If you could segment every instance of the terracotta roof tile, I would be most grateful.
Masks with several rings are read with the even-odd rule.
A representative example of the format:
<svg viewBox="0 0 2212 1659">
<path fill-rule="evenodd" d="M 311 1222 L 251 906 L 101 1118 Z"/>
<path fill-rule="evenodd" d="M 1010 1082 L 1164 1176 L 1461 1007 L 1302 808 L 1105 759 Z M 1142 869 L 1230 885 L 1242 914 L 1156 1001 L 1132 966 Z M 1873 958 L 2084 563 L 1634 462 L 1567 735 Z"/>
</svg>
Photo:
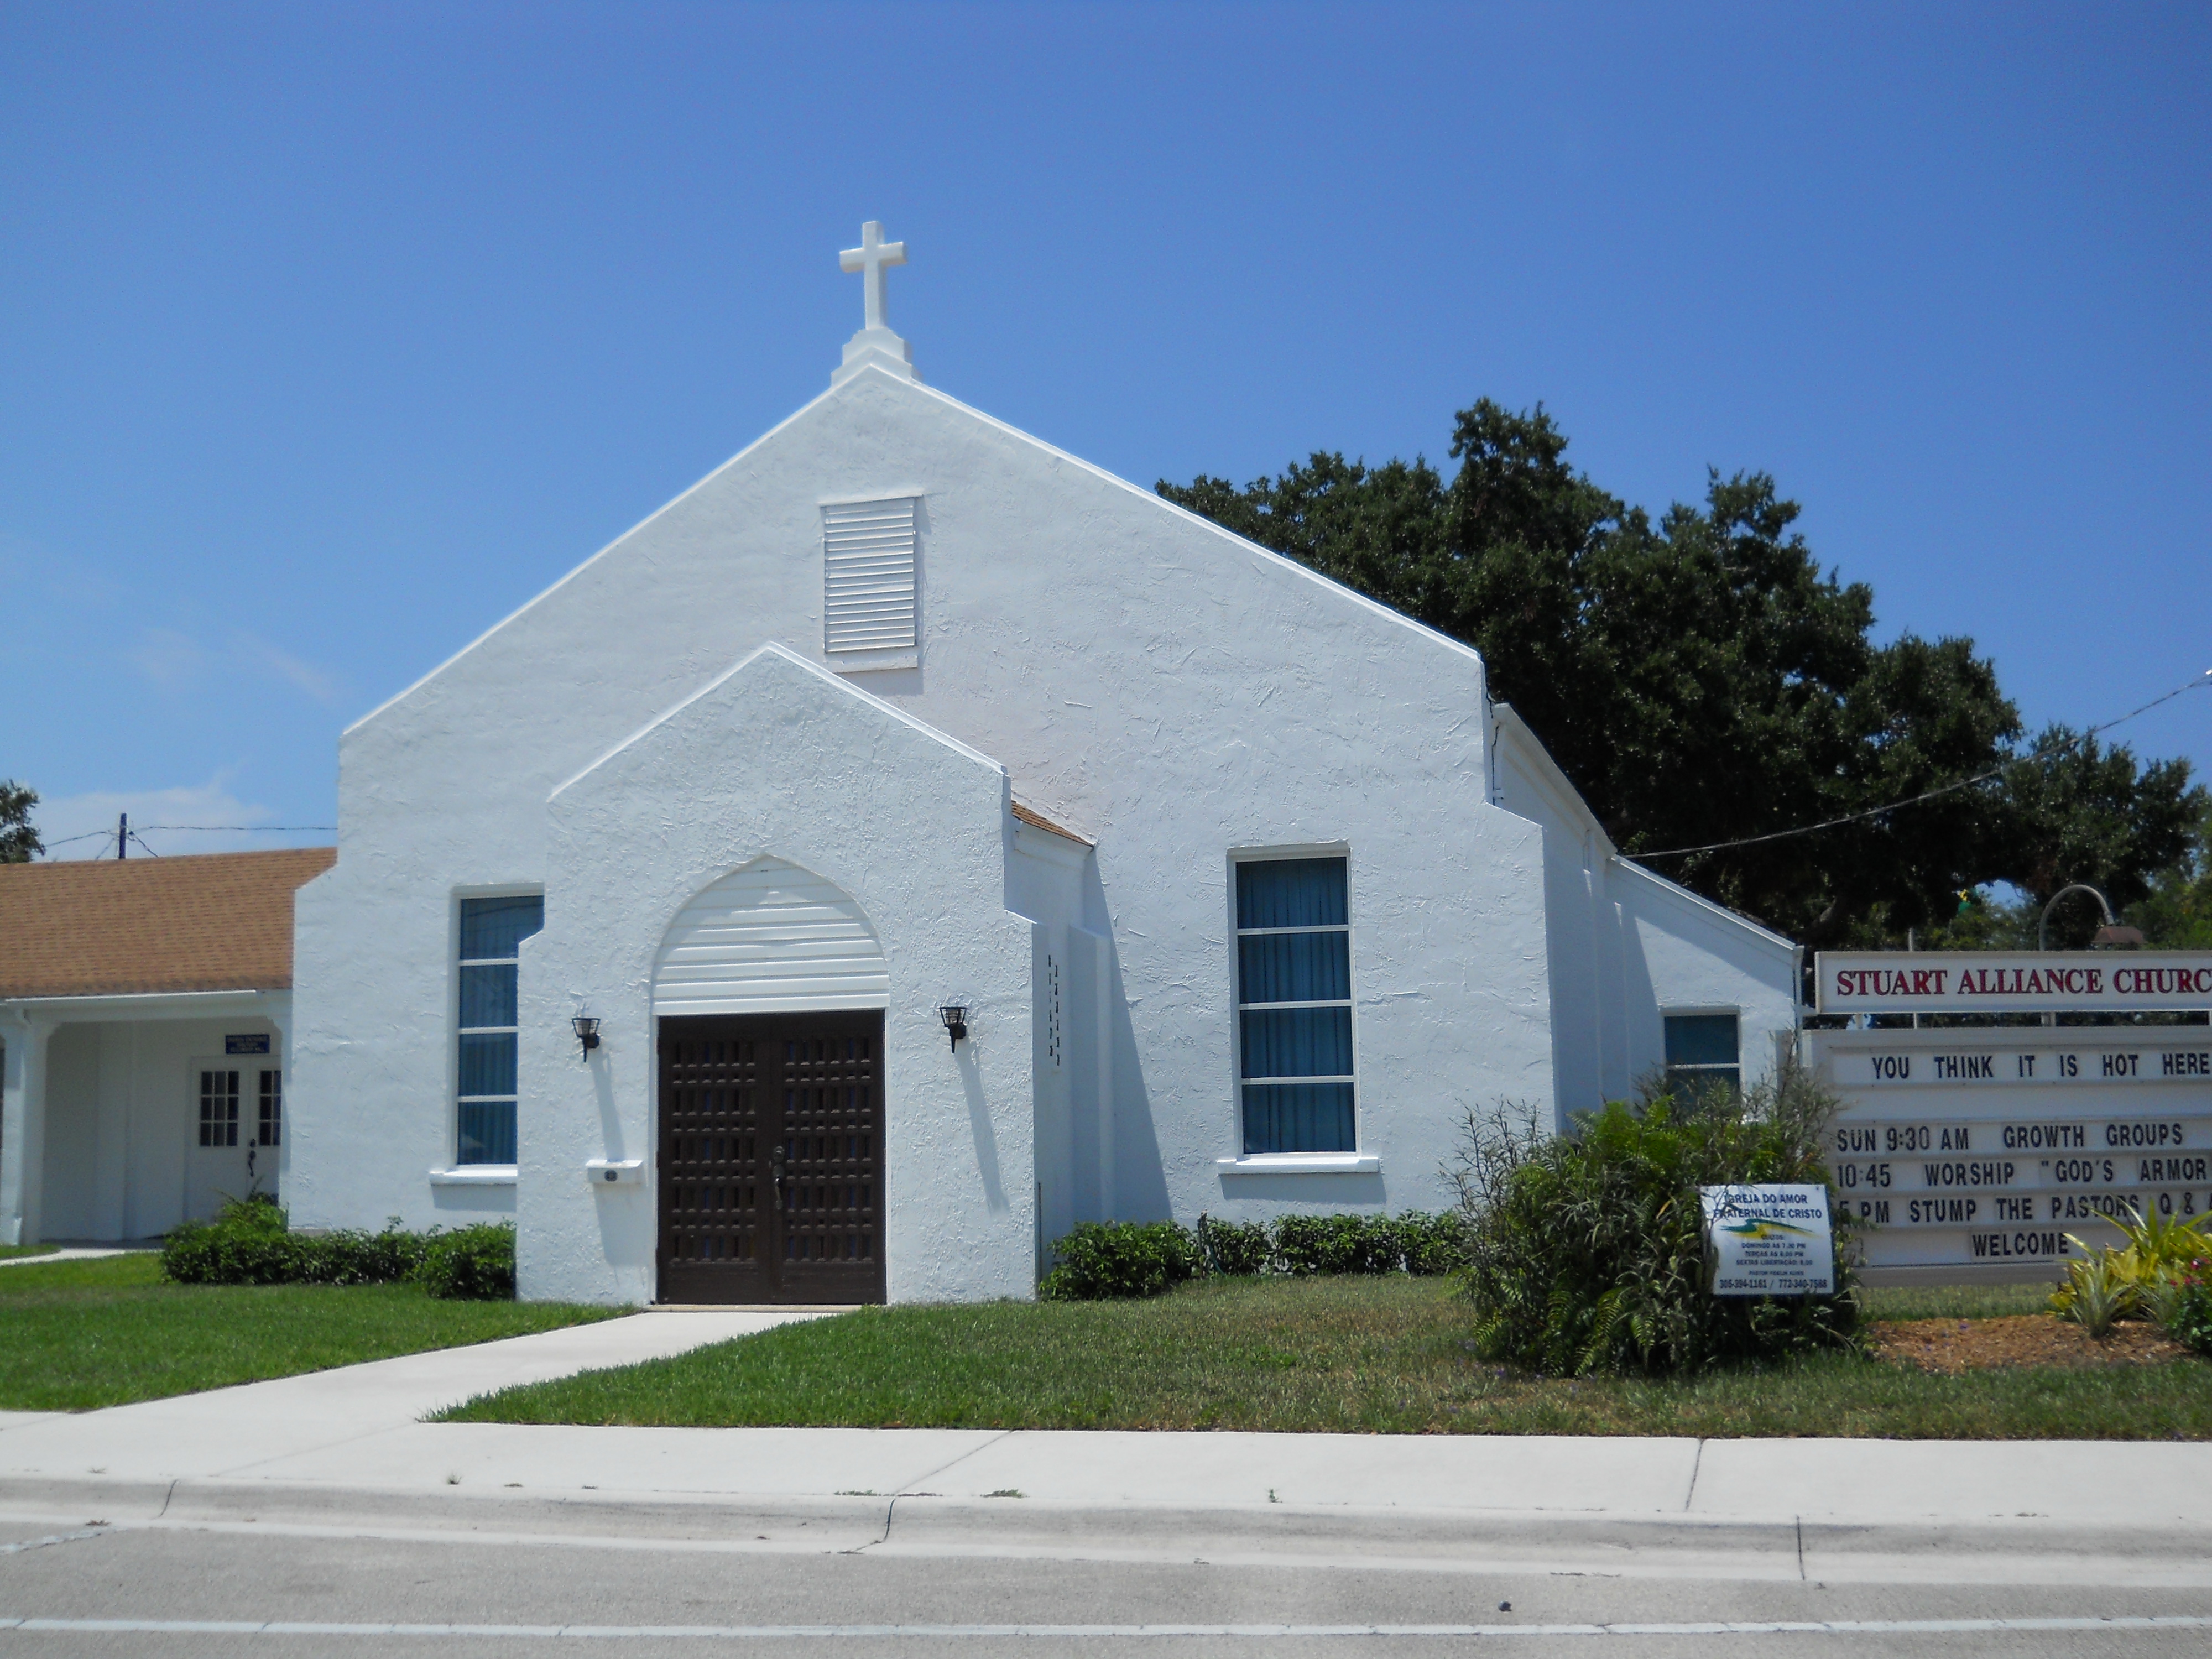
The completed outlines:
<svg viewBox="0 0 2212 1659">
<path fill-rule="evenodd" d="M 1018 800 L 1012 804 L 1012 812 L 1017 820 L 1083 846 L 1089 847 L 1097 845 L 1092 841 L 1048 819 Z"/>
<path fill-rule="evenodd" d="M 0 999 L 288 988 L 292 983 L 294 892 L 337 861 L 335 848 L 313 848 L 260 852 L 0 866 Z"/>
</svg>

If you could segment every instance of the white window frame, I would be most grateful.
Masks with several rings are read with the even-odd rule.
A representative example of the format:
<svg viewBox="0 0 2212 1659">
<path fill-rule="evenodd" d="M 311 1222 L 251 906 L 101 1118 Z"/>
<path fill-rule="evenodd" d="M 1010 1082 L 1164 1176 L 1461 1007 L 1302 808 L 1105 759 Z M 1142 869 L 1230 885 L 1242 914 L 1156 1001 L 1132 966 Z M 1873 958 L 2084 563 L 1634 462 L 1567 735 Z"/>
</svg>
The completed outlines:
<svg viewBox="0 0 2212 1659">
<path fill-rule="evenodd" d="M 1380 1171 L 1380 1157 L 1365 1150 L 1366 1124 L 1358 1068 L 1361 1051 L 1356 919 L 1353 905 L 1353 854 L 1348 842 L 1326 842 L 1232 848 L 1227 855 L 1226 897 L 1230 1006 L 1228 1139 L 1232 1155 L 1217 1159 L 1217 1170 L 1224 1176 L 1373 1173 Z M 1286 1079 L 1246 1079 L 1243 1074 L 1243 1013 L 1249 1008 L 1338 1007 L 1347 1006 L 1352 1031 L 1353 1072 L 1349 1075 Z M 1353 1146 L 1347 1150 L 1322 1152 L 1244 1152 L 1244 1088 L 1270 1083 L 1346 1082 L 1352 1086 Z M 1337 858 L 1346 866 L 1346 921 L 1340 927 L 1243 930 L 1237 925 L 1237 869 L 1243 864 Z M 1337 931 L 1347 935 L 1348 997 L 1306 1002 L 1246 1003 L 1243 996 L 1240 938 L 1246 935 Z"/>
<path fill-rule="evenodd" d="M 459 1164 L 460 1109 L 463 1104 L 513 1099 L 517 1110 L 519 1156 L 520 1077 L 516 1096 L 461 1097 L 459 1091 L 459 1037 L 511 1031 L 517 1037 L 519 1068 L 520 1026 L 499 1028 L 463 1028 L 459 1022 L 464 967 L 507 964 L 509 959 L 459 959 L 463 903 L 467 901 L 521 897 L 544 897 L 542 884 L 501 884 L 494 885 L 458 887 L 449 891 L 447 960 L 449 978 L 445 1066 L 447 1084 L 446 1163 L 428 1171 L 432 1185 L 513 1185 L 517 1177 L 518 1164 Z M 519 1021 L 520 945 L 516 957 Z"/>
<path fill-rule="evenodd" d="M 1661 1008 L 1660 1073 L 1662 1080 L 1671 1089 L 1676 1073 L 1735 1073 L 1735 1085 L 1740 1093 L 1744 1085 L 1744 1014 L 1740 1006 L 1711 1005 L 1708 1006 L 1667 1006 Z M 1724 1017 L 1735 1019 L 1736 1060 L 1732 1066 L 1700 1062 L 1675 1066 L 1667 1058 L 1666 1028 L 1668 1020 L 1678 1018 L 1709 1018 Z"/>
</svg>

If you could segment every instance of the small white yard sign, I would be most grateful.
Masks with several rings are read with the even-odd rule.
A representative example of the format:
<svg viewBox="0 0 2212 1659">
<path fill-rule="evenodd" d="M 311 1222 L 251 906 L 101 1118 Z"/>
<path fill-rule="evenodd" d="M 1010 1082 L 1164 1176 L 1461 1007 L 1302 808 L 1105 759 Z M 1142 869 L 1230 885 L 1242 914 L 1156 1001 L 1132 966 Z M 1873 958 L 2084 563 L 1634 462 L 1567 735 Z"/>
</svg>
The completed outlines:
<svg viewBox="0 0 2212 1659">
<path fill-rule="evenodd" d="M 1716 1260 L 1711 1293 L 1719 1297 L 1832 1295 L 1835 1289 L 1828 1191 L 1825 1185 L 1750 1184 L 1707 1187 L 1700 1188 L 1705 1232 Z"/>
</svg>

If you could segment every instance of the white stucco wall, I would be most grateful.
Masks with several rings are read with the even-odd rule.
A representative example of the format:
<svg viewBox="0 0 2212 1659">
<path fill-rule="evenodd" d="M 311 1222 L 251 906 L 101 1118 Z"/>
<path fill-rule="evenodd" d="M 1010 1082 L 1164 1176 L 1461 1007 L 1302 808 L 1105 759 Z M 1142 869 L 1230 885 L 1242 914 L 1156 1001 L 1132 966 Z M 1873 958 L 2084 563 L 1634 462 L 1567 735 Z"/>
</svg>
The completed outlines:
<svg viewBox="0 0 2212 1659">
<path fill-rule="evenodd" d="M 1609 885 L 1633 925 L 1625 965 L 1631 994 L 1628 1033 L 1632 1082 L 1664 1068 L 1663 1017 L 1670 1013 L 1737 1012 L 1744 1084 L 1751 1087 L 1773 1073 L 1781 1052 L 1777 1039 L 1789 1040 L 1796 1032 L 1796 945 L 1628 861 L 1616 860 Z"/>
<path fill-rule="evenodd" d="M 426 1174 L 453 1155 L 453 903 L 469 891 L 545 885 L 550 919 L 562 908 L 547 798 L 558 785 L 766 641 L 821 661 L 821 504 L 908 495 L 921 498 L 919 666 L 865 676 L 866 690 L 1003 765 L 1018 796 L 1096 841 L 1070 957 L 1104 1025 L 1080 1079 L 1103 1085 L 1103 1102 L 1067 1103 L 1070 1145 L 1099 1143 L 1073 1197 L 1128 1217 L 1262 1214 L 1294 1206 L 1432 1206 L 1446 1200 L 1439 1171 L 1462 1109 L 1513 1098 L 1551 1109 L 1553 1067 L 1542 834 L 1488 799 L 1481 663 L 1473 652 L 925 387 L 863 369 L 346 733 L 341 746 L 340 863 L 298 895 L 295 1212 L 310 1224 L 447 1220 Z M 1350 855 L 1362 1148 L 1381 1159 L 1375 1175 L 1225 1178 L 1215 1162 L 1238 1151 L 1229 863 L 1233 849 L 1340 845 Z M 627 1122 L 641 1085 L 628 1079 L 609 1109 Z M 532 996 L 541 951 L 529 947 L 522 979 Z M 525 1142 L 544 1103 L 524 1098 Z"/>
<path fill-rule="evenodd" d="M 1006 909 L 1011 817 L 1001 767 L 771 645 L 555 791 L 550 803 L 546 929 L 523 945 L 518 1260 L 524 1297 L 611 1302 L 653 1299 L 656 1225 L 653 969 L 671 924 L 696 893 L 732 870 L 770 855 L 823 877 L 856 902 L 881 946 L 889 976 L 884 1034 L 884 1215 L 889 1297 L 896 1301 L 1025 1297 L 1033 1291 L 1031 922 Z M 594 1186 L 585 1180 L 587 1159 L 646 1159 L 643 1185 Z M 952 1052 L 935 1010 L 955 997 L 970 1006 L 969 1038 Z M 580 1011 L 601 1018 L 601 1046 L 585 1064 L 568 1024 Z"/>
<path fill-rule="evenodd" d="M 1795 1033 L 1796 951 L 1793 943 L 1620 856 L 1595 818 L 1532 732 L 1507 705 L 1493 705 L 1497 795 L 1501 805 L 1542 826 L 1559 1124 L 1610 1099 L 1627 1098 L 1664 1068 L 1664 1018 L 1670 1013 L 1735 1012 L 1738 1016 L 1744 1082 L 1748 1087 L 1771 1074 L 1778 1059 L 1777 1038 Z"/>
</svg>

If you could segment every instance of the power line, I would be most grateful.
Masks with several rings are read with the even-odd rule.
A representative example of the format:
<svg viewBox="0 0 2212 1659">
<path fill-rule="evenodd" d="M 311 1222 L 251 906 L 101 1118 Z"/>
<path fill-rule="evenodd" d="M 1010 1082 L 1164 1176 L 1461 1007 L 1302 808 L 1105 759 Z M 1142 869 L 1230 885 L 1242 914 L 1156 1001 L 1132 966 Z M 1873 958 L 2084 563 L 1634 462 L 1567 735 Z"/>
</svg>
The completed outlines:
<svg viewBox="0 0 2212 1659">
<path fill-rule="evenodd" d="M 2025 756 L 2014 757 L 1990 769 L 1902 799 L 1809 825 L 1717 843 L 1626 854 L 1636 860 L 1681 856 L 1786 840 L 1875 817 L 1985 782 L 2015 767 L 2034 764 L 2063 753 L 2187 691 L 2212 684 L 2212 669 L 2122 715 L 2087 730 L 2066 742 Z"/>
<path fill-rule="evenodd" d="M 335 833 L 337 827 L 326 825 L 303 826 L 234 825 L 146 825 L 132 827 L 128 838 L 151 856 L 161 856 L 143 840 L 140 830 L 211 833 Z M 51 841 L 41 841 L 41 851 L 50 854 L 55 848 L 95 838 L 112 844 L 118 835 L 114 829 L 104 829 Z M 104 851 L 93 856 L 93 862 L 106 855 Z"/>
</svg>

